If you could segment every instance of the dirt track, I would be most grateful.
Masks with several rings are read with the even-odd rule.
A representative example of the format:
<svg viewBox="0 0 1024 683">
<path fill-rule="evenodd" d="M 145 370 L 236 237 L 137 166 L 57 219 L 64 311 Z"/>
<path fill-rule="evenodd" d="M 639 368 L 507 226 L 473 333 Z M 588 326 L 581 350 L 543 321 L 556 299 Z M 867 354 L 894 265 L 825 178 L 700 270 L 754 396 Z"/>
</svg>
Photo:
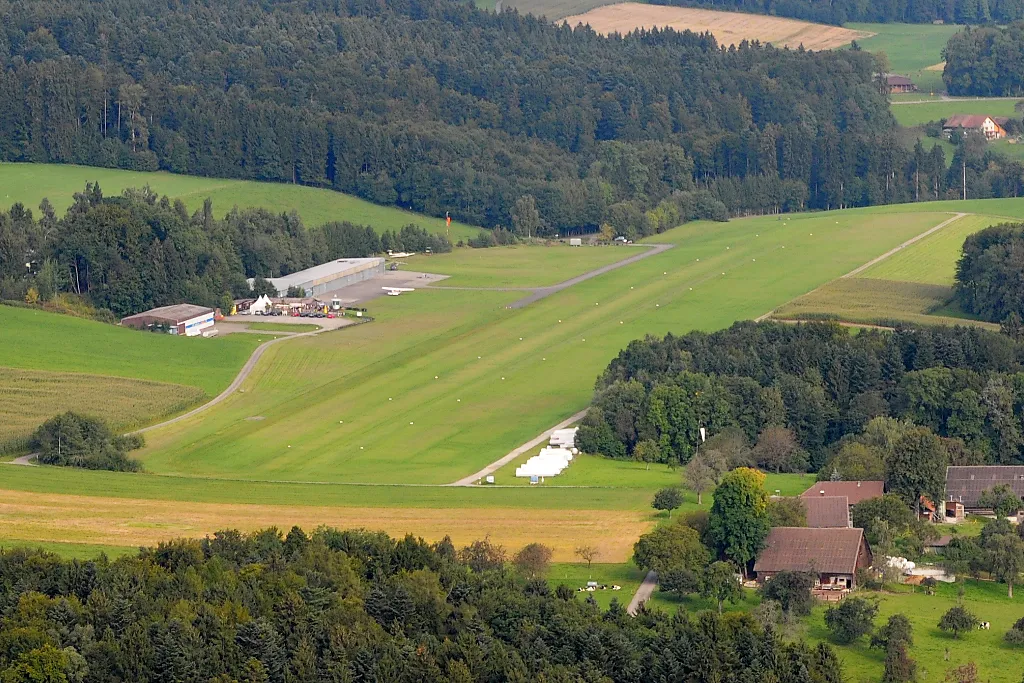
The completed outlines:
<svg viewBox="0 0 1024 683">
<path fill-rule="evenodd" d="M 710 31 L 721 45 L 737 44 L 745 40 L 757 40 L 763 43 L 769 42 L 778 47 L 798 48 L 801 44 L 808 50 L 824 50 L 848 45 L 851 41 L 869 37 L 872 33 L 790 19 L 760 15 L 692 8 L 674 7 L 627 2 L 595 8 L 585 13 L 566 17 L 563 21 L 571 26 L 581 23 L 602 34 L 617 32 L 624 35 L 638 28 L 670 27 L 677 30 L 688 29 L 695 32 Z"/>
</svg>

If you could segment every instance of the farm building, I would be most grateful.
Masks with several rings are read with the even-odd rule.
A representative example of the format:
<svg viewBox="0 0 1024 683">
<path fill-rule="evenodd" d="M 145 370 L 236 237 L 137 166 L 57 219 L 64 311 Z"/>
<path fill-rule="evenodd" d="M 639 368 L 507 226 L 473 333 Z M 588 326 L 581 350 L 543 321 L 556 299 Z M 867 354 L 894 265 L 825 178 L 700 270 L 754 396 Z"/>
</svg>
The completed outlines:
<svg viewBox="0 0 1024 683">
<path fill-rule="evenodd" d="M 953 115 L 946 119 L 943 125 L 943 132 L 948 135 L 959 134 L 965 134 L 969 131 L 976 131 L 981 133 L 989 140 L 1005 138 L 1007 134 L 1004 126 L 1009 119 L 1005 117 L 992 117 L 985 115 Z"/>
<path fill-rule="evenodd" d="M 885 74 L 886 84 L 889 89 L 889 92 L 893 94 L 915 92 L 918 88 L 909 77 L 896 74 Z"/>
<path fill-rule="evenodd" d="M 846 496 L 809 496 L 801 499 L 805 505 L 806 511 L 807 526 L 811 528 L 848 528 L 852 527 L 849 502 Z"/>
<path fill-rule="evenodd" d="M 384 259 L 379 257 L 361 258 L 341 259 L 322 264 L 285 276 L 267 279 L 277 290 L 279 296 L 285 296 L 290 288 L 297 287 L 305 291 L 306 296 L 315 296 L 375 277 L 384 275 Z"/>
<path fill-rule="evenodd" d="M 980 499 L 983 493 L 999 485 L 1006 485 L 1017 495 L 1024 498 L 1024 466 L 948 466 L 946 473 L 946 495 L 943 514 L 947 521 L 955 521 L 962 518 L 965 513 L 992 512 L 980 506 Z"/>
<path fill-rule="evenodd" d="M 821 529 L 797 527 L 775 527 L 768 535 L 765 548 L 755 562 L 754 569 L 758 581 L 762 583 L 781 571 L 811 572 L 816 575 L 815 588 L 826 590 L 844 590 L 856 587 L 856 569 L 871 566 L 872 556 L 862 529 Z"/>
<path fill-rule="evenodd" d="M 884 483 L 880 481 L 825 481 L 816 483 L 801 494 L 801 498 L 820 497 L 830 497 L 845 496 L 850 507 L 862 501 L 870 498 L 879 497 L 884 494 Z"/>
<path fill-rule="evenodd" d="M 141 313 L 126 317 L 121 320 L 122 326 L 146 330 L 163 329 L 172 334 L 188 336 L 197 336 L 204 330 L 215 325 L 216 311 L 212 308 L 190 304 L 176 304 L 152 309 Z"/>
</svg>

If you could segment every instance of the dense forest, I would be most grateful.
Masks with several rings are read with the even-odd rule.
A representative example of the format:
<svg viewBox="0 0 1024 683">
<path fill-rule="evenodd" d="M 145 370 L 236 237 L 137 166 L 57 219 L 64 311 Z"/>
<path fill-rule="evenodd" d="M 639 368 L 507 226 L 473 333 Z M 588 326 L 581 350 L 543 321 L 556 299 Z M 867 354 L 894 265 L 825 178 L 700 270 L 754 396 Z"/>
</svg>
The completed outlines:
<svg viewBox="0 0 1024 683">
<path fill-rule="evenodd" d="M 512 681 L 652 683 L 677 680 L 766 681 L 838 683 L 843 680 L 840 663 L 830 646 L 783 642 L 778 632 L 747 615 L 642 613 L 633 619 L 616 603 L 604 613 L 593 603 L 577 599 L 575 586 L 553 589 L 526 563 L 505 564 L 504 550 L 484 540 L 457 551 L 447 539 L 432 546 L 409 536 L 399 542 L 382 534 L 321 529 L 309 536 L 295 527 L 285 536 L 273 529 L 245 536 L 229 530 L 203 540 L 176 540 L 115 561 L 66 561 L 40 551 L 0 550 L 0 680 L 9 683 L 37 681 L 102 682 L 262 683 L 373 682 L 459 683 Z"/>
<path fill-rule="evenodd" d="M 875 204 L 946 196 L 945 167 L 921 190 L 921 169 L 898 141 L 885 96 L 876 85 L 874 58 L 861 50 L 808 53 L 747 44 L 723 50 L 710 35 L 658 31 L 608 38 L 507 11 L 498 15 L 449 0 L 262 3 L 253 0 L 170 3 L 153 0 L 4 0 L 0 7 L 0 160 L 51 161 L 291 182 L 336 188 L 375 201 L 491 227 L 512 227 L 517 202 L 532 201 L 539 212 L 541 235 L 595 229 L 605 225 L 626 236 L 653 233 L 692 217 Z M 1017 191 L 989 181 L 974 197 Z"/>
<path fill-rule="evenodd" d="M 928 23 L 939 22 L 961 24 L 982 24 L 992 22 L 1012 22 L 1024 18 L 1024 1 L 1018 0 L 653 0 L 654 4 L 694 7 L 738 11 L 787 17 L 829 24 L 841 25 L 848 22 L 895 23 Z"/>
<path fill-rule="evenodd" d="M 748 465 L 776 471 L 821 471 L 823 475 L 852 479 L 879 478 L 892 468 L 893 443 L 910 434 L 907 447 L 925 449 L 935 462 L 934 472 L 944 472 L 945 464 L 1024 464 L 1024 347 L 1007 336 L 969 327 L 908 329 L 892 332 L 864 331 L 854 336 L 838 325 L 822 323 L 795 325 L 745 322 L 712 334 L 697 332 L 634 341 L 615 358 L 598 381 L 594 401 L 582 425 L 577 442 L 582 450 L 612 457 L 687 463 L 700 442 L 699 427 L 718 440 L 717 450 L 730 453 L 729 466 Z M 910 461 L 925 462 L 920 452 Z"/>
<path fill-rule="evenodd" d="M 1007 27 L 990 27 L 967 29 L 952 36 L 944 51 L 945 65 L 943 78 L 949 94 L 965 96 L 1024 96 L 1024 23 L 1017 23 Z"/>
<path fill-rule="evenodd" d="M 967 312 L 993 322 L 1009 322 L 1008 329 L 1015 336 L 1019 336 L 1020 321 L 1024 314 L 1024 224 L 1012 224 L 1008 223 L 990 227 L 967 237 L 957 266 L 955 292 L 960 307 Z"/>
<path fill-rule="evenodd" d="M 414 226 L 379 235 L 371 228 L 338 221 L 307 231 L 296 213 L 275 214 L 262 209 L 233 209 L 222 219 L 215 219 L 210 201 L 191 216 L 180 199 L 173 202 L 144 188 L 127 190 L 119 197 L 104 197 L 97 183 L 76 194 L 64 217 L 59 218 L 45 199 L 38 219 L 19 203 L 0 215 L 0 300 L 46 302 L 65 293 L 81 297 L 96 307 L 122 316 L 159 306 L 185 301 L 230 310 L 230 299 L 251 294 L 247 278 L 277 277 L 337 258 L 367 256 L 387 249 L 440 252 L 452 250 L 447 239 Z"/>
</svg>

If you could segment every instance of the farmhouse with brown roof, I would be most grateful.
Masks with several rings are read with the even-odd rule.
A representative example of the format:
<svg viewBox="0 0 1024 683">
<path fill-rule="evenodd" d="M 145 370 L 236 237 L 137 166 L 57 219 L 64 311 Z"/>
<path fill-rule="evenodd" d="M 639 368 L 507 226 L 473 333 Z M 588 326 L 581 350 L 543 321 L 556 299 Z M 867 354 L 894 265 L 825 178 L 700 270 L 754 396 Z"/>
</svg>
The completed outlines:
<svg viewBox="0 0 1024 683">
<path fill-rule="evenodd" d="M 1024 498 L 1024 466 L 948 466 L 946 473 L 945 517 L 952 520 L 961 517 L 964 512 L 992 512 L 980 507 L 979 499 L 984 492 L 1000 485 L 1006 485 L 1017 495 Z"/>
<path fill-rule="evenodd" d="M 806 509 L 807 526 L 811 528 L 848 528 L 852 527 L 849 504 L 846 496 L 809 496 L 801 499 Z"/>
<path fill-rule="evenodd" d="M 883 496 L 884 492 L 884 483 L 880 481 L 823 481 L 814 484 L 801 494 L 801 498 L 845 496 L 848 500 L 848 505 L 852 506 L 866 499 Z"/>
<path fill-rule="evenodd" d="M 986 115 L 958 115 L 949 116 L 944 122 L 943 131 L 948 135 L 957 134 L 965 134 L 969 131 L 976 131 L 981 133 L 989 140 L 1005 138 L 1007 134 L 1004 126 L 1008 119 L 1004 117 L 993 117 Z"/>
<path fill-rule="evenodd" d="M 908 77 L 896 74 L 885 74 L 886 84 L 892 94 L 903 93 L 914 92 L 918 90 L 917 86 Z"/>
<path fill-rule="evenodd" d="M 766 540 L 766 546 L 755 563 L 754 568 L 758 582 L 764 582 L 780 571 L 796 571 L 813 573 L 816 577 L 815 585 L 819 588 L 850 589 L 856 587 L 856 569 L 870 566 L 872 560 L 870 550 L 861 529 L 824 529 L 789 527 L 777 527 L 772 529 Z"/>
</svg>

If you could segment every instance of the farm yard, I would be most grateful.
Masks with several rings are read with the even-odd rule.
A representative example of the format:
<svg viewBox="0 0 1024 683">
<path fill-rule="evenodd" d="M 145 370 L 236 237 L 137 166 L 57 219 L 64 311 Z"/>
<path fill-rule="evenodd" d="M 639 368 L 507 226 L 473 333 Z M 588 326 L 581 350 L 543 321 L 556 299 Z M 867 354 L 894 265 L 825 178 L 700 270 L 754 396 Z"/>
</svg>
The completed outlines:
<svg viewBox="0 0 1024 683">
<path fill-rule="evenodd" d="M 215 215 L 222 216 L 236 206 L 264 208 L 276 212 L 297 211 L 307 227 L 315 227 L 331 221 L 345 221 L 374 227 L 377 231 L 398 230 L 411 223 L 434 232 L 446 232 L 445 220 L 391 207 L 377 205 L 356 197 L 331 190 L 296 185 L 180 175 L 163 172 L 142 172 L 58 164 L 0 163 L 0 209 L 5 210 L 13 203 L 20 202 L 35 213 L 43 198 L 47 198 L 60 216 L 73 201 L 73 195 L 83 190 L 87 182 L 98 182 L 106 197 L 116 195 L 128 188 L 150 187 L 159 194 L 182 200 L 191 211 L 201 208 L 207 198 L 211 199 Z M 449 230 L 452 241 L 477 235 L 478 229 L 453 220 Z"/>
<path fill-rule="evenodd" d="M 859 47 L 870 52 L 884 52 L 888 60 L 891 72 L 910 77 L 918 88 L 917 92 L 891 96 L 894 103 L 903 100 L 926 100 L 946 89 L 942 81 L 942 67 L 935 69 L 942 59 L 942 52 L 950 38 L 964 27 L 952 24 L 902 24 L 852 23 L 845 24 L 846 28 L 873 34 L 869 37 L 857 40 Z"/>
<path fill-rule="evenodd" d="M 599 7 L 582 14 L 565 17 L 563 21 L 570 26 L 581 24 L 588 25 L 599 34 L 619 33 L 623 35 L 639 28 L 669 27 L 678 30 L 689 30 L 699 33 L 710 31 L 720 45 L 738 44 L 744 40 L 771 43 L 777 47 L 797 48 L 802 45 L 809 50 L 824 50 L 848 45 L 852 41 L 869 37 L 872 33 L 790 19 L 751 14 L 627 2 Z"/>
</svg>

